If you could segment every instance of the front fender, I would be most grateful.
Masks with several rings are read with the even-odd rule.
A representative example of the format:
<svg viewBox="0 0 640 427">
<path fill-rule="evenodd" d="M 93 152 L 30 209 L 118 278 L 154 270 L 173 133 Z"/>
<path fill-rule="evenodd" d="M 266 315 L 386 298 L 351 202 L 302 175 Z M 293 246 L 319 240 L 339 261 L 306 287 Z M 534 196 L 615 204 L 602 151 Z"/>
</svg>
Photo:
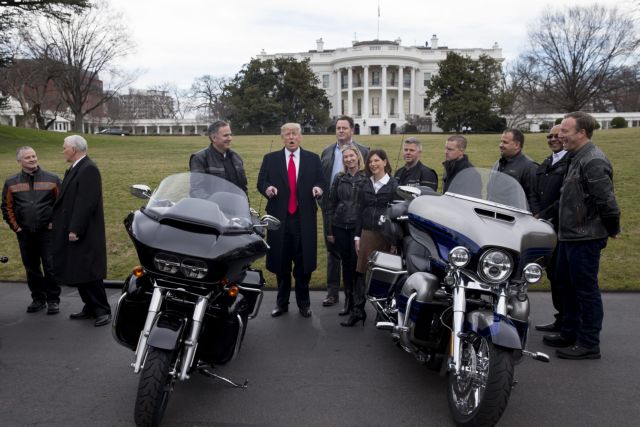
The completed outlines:
<svg viewBox="0 0 640 427">
<path fill-rule="evenodd" d="M 478 310 L 467 314 L 464 330 L 476 332 L 479 335 L 490 339 L 494 344 L 502 347 L 520 350 L 523 348 L 522 341 L 518 329 L 512 320 L 504 316 L 500 315 L 488 310 Z"/>
<path fill-rule="evenodd" d="M 180 342 L 187 323 L 187 318 L 171 313 L 160 313 L 156 318 L 153 324 L 146 345 L 161 349 L 172 350 L 177 348 Z"/>
</svg>

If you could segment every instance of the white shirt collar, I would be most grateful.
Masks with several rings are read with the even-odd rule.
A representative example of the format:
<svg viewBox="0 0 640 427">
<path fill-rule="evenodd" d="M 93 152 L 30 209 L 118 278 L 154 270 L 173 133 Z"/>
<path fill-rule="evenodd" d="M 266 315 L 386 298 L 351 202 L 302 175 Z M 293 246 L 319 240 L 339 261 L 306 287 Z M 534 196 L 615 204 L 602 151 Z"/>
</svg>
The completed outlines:
<svg viewBox="0 0 640 427">
<path fill-rule="evenodd" d="M 72 164 L 71 168 L 75 167 L 77 164 L 79 162 L 84 158 L 86 157 L 86 154 L 84 155 L 78 159 Z"/>
</svg>

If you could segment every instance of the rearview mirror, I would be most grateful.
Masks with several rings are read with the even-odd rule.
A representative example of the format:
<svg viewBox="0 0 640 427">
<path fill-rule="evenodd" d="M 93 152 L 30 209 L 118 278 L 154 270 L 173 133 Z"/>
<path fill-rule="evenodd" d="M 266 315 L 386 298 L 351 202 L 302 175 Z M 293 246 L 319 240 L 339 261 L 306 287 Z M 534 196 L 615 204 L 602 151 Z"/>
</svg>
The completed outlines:
<svg viewBox="0 0 640 427">
<path fill-rule="evenodd" d="M 151 195 L 152 192 L 150 187 L 146 185 L 142 184 L 135 184 L 130 187 L 130 194 L 134 196 L 135 197 L 142 199 L 148 199 L 152 196 Z"/>
<path fill-rule="evenodd" d="M 415 187 L 411 186 L 399 186 L 397 189 L 396 193 L 405 200 L 412 200 L 420 196 L 422 192 L 421 192 L 420 188 Z"/>
</svg>

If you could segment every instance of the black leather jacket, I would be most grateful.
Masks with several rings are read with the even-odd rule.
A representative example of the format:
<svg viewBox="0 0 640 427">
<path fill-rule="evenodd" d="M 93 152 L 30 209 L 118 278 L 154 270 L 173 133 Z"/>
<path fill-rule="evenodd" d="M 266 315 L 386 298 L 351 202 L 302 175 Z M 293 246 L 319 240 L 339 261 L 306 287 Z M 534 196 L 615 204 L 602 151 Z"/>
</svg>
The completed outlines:
<svg viewBox="0 0 640 427">
<path fill-rule="evenodd" d="M 388 183 L 383 186 L 377 193 L 375 193 L 371 179 L 367 177 L 359 193 L 358 206 L 360 212 L 356 225 L 355 235 L 360 237 L 362 230 L 380 231 L 381 227 L 378 223 L 380 216 L 386 213 L 387 207 L 393 200 L 397 199 L 396 190 L 398 186 L 398 182 L 395 178 L 391 177 Z"/>
<path fill-rule="evenodd" d="M 327 217 L 328 221 L 327 225 L 328 231 L 333 226 L 349 229 L 355 228 L 360 211 L 357 204 L 358 200 L 358 193 L 368 179 L 363 171 L 359 171 L 353 176 L 348 173 L 341 172 L 336 176 L 332 185 L 327 206 Z"/>
<path fill-rule="evenodd" d="M 431 188 L 435 191 L 437 191 L 438 183 L 438 176 L 435 171 L 418 161 L 412 168 L 408 169 L 406 167 L 402 167 L 397 170 L 394 177 L 398 182 L 399 185 L 420 186 L 426 186 Z"/>
<path fill-rule="evenodd" d="M 4 219 L 14 232 L 19 228 L 32 232 L 46 230 L 51 222 L 54 203 L 58 196 L 60 188 L 60 180 L 57 175 L 38 168 L 32 175 L 23 171 L 6 179 L 3 187 L 1 207 Z"/>
<path fill-rule="evenodd" d="M 325 184 L 328 187 L 324 190 L 329 191 L 332 185 L 331 177 L 335 155 L 335 150 L 337 142 L 336 142 L 324 148 L 320 156 L 322 172 Z M 361 153 L 365 162 L 369 153 L 369 149 L 353 140 L 352 139 L 351 144 L 356 146 Z M 328 197 L 323 197 L 321 203 L 323 210 L 327 210 Z"/>
<path fill-rule="evenodd" d="M 559 205 L 559 225 L 558 238 L 562 241 L 580 241 L 600 239 L 615 235 L 619 233 L 620 210 L 614 193 L 613 178 L 613 169 L 606 155 L 590 141 L 578 150 L 567 154 L 568 166 L 567 173 L 562 187 Z"/>
<path fill-rule="evenodd" d="M 247 193 L 247 179 L 242 159 L 236 152 L 230 149 L 226 152 L 231 161 L 231 165 L 236 173 L 228 173 L 223 162 L 224 158 L 222 154 L 216 151 L 211 145 L 191 155 L 189 163 L 190 172 L 198 172 L 210 174 L 217 176 L 233 183 Z"/>
<path fill-rule="evenodd" d="M 529 206 L 530 211 L 534 214 L 539 213 L 539 207 L 537 202 L 537 198 L 535 194 L 536 184 L 536 176 L 537 164 L 527 156 L 521 152 L 509 159 L 502 157 L 494 164 L 493 169 L 504 173 L 512 177 L 518 181 L 524 190 Z"/>
</svg>

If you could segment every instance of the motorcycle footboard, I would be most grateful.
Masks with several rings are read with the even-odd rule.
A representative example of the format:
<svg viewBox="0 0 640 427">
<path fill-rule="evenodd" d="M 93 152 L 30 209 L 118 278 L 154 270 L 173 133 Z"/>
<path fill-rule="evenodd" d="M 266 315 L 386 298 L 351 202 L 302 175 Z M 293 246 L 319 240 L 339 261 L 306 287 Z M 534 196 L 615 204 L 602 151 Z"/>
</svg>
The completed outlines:
<svg viewBox="0 0 640 427">
<path fill-rule="evenodd" d="M 156 348 L 168 350 L 173 350 L 177 348 L 181 340 L 188 321 L 188 319 L 172 313 L 160 313 L 156 318 L 151 328 L 147 342 L 147 345 Z"/>
</svg>

